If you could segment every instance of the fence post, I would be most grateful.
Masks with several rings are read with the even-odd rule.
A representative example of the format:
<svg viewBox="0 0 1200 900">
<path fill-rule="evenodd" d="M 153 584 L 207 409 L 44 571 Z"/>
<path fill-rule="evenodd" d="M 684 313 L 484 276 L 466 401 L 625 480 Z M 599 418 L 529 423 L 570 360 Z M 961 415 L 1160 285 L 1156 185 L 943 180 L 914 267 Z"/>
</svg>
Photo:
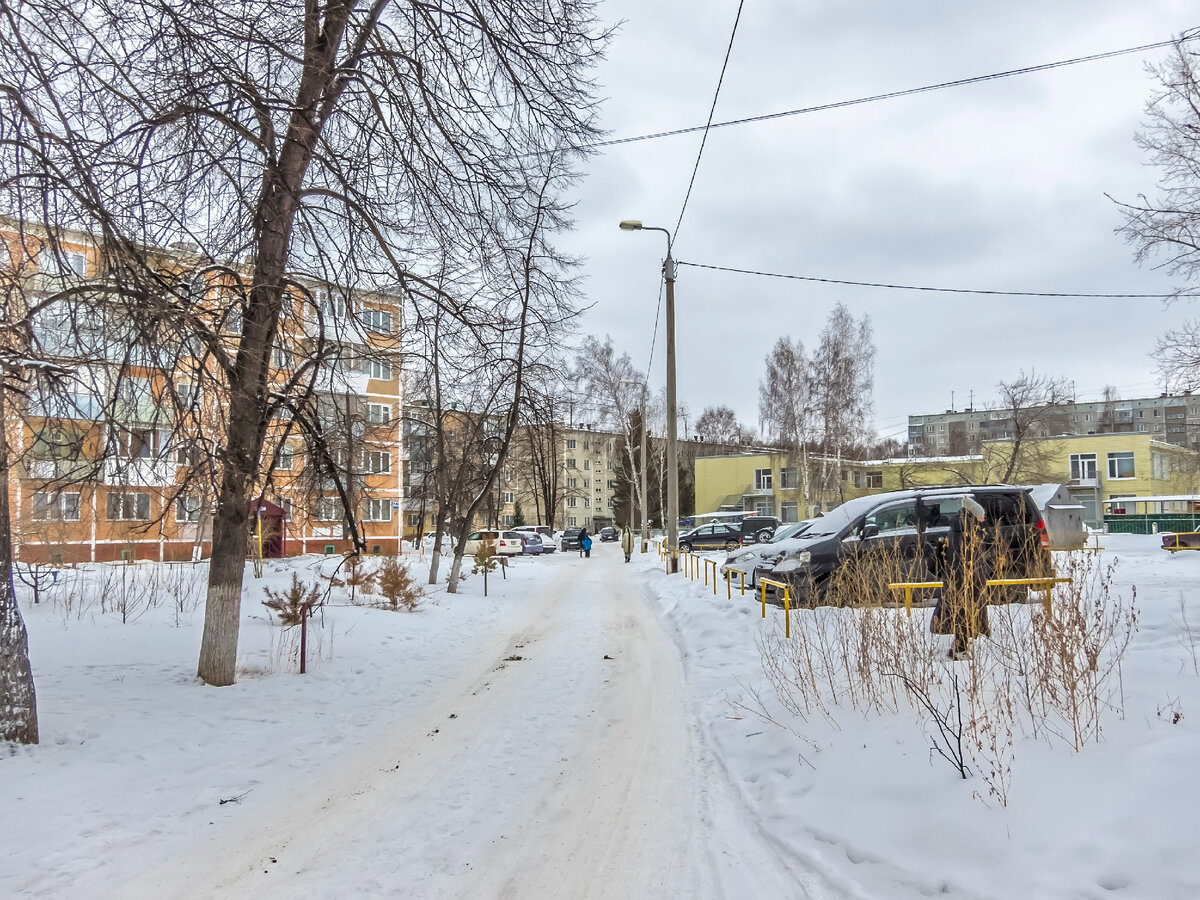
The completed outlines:
<svg viewBox="0 0 1200 900">
<path fill-rule="evenodd" d="M 790 638 L 790 587 L 784 586 L 784 593 L 785 625 L 785 638 Z"/>
</svg>

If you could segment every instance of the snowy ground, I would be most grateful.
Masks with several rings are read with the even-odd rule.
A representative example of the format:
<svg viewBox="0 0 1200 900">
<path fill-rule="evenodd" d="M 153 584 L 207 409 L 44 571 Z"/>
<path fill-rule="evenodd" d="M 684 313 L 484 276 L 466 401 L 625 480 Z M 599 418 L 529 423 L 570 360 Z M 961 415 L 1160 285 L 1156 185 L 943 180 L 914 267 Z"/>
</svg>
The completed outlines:
<svg viewBox="0 0 1200 900">
<path fill-rule="evenodd" d="M 37 608 L 24 603 L 39 698 L 43 743 L 0 760 L 6 814 L 0 817 L 0 896 L 113 897 L 277 896 L 530 897 L 1100 897 L 1200 897 L 1200 870 L 1189 825 L 1200 796 L 1192 765 L 1200 750 L 1191 714 L 1200 706 L 1200 680 L 1180 612 L 1181 596 L 1195 624 L 1200 554 L 1165 555 L 1152 537 L 1105 536 L 1106 558 L 1118 557 L 1117 590 L 1136 584 L 1140 626 L 1122 667 L 1124 714 L 1106 718 L 1103 739 L 1077 752 L 1042 738 L 1016 736 L 1007 808 L 994 801 L 978 775 L 965 782 L 931 752 L 927 724 L 907 709 L 890 715 L 843 712 L 802 721 L 781 712 L 763 678 L 758 646 L 781 622 L 775 609 L 764 623 L 750 598 L 715 596 L 701 584 L 663 575 L 653 554 L 624 566 L 614 545 L 598 545 L 590 561 L 571 553 L 516 561 L 504 579 L 471 577 L 457 597 L 434 591 L 413 615 L 339 604 L 326 611 L 307 676 L 289 670 L 285 643 L 259 603 L 264 582 L 281 588 L 296 569 L 309 579 L 332 562 L 314 557 L 273 565 L 262 582 L 247 576 L 239 685 L 213 690 L 194 679 L 204 566 L 115 566 L 73 570 Z M 735 704 L 753 689 L 785 728 L 765 724 Z"/>
</svg>

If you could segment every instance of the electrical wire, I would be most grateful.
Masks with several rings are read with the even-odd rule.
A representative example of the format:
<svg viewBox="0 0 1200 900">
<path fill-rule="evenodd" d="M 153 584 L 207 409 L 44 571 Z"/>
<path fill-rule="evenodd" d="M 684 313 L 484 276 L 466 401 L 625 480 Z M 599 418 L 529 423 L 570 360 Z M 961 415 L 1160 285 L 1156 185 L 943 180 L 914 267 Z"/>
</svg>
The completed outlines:
<svg viewBox="0 0 1200 900">
<path fill-rule="evenodd" d="M 660 315 L 662 310 L 663 290 L 665 282 L 664 278 L 660 277 L 659 282 L 659 292 L 658 301 L 656 305 L 656 313 L 655 322 L 652 334 L 652 341 L 650 350 L 645 383 L 647 392 L 649 386 L 655 348 Z"/>
<path fill-rule="evenodd" d="M 1200 32 L 1185 35 L 1179 38 L 1064 60 L 939 83 L 806 107 L 713 123 L 676 129 L 602 141 L 583 145 L 588 150 L 682 135 L 719 128 L 749 124 L 787 117 L 842 108 L 990 81 L 1013 76 L 1028 74 L 1171 46 L 1179 42 L 1195 40 L 1200 37 Z"/>
<path fill-rule="evenodd" d="M 938 293 L 1047 298 L 1130 299 L 1161 299 L 1193 295 L 1176 293 L 1101 293 L 1029 291 L 1012 291 L 985 289 L 948 288 L 859 281 L 790 274 L 785 274 L 681 261 L 677 265 L 732 273 L 837 285 Z"/>
<path fill-rule="evenodd" d="M 692 191 L 711 125 L 726 70 L 743 8 L 744 0 L 739 0 L 739 4 L 725 55 L 702 138 L 686 192 L 672 237 L 672 243 L 676 240 L 688 202 Z"/>
</svg>

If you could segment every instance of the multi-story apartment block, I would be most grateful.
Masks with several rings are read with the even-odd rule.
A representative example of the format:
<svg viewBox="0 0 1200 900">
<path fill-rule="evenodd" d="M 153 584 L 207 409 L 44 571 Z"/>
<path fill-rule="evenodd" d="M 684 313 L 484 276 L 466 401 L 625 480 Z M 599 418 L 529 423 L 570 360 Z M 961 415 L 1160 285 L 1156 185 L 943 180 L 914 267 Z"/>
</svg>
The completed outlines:
<svg viewBox="0 0 1200 900">
<path fill-rule="evenodd" d="M 624 452 L 625 435 L 585 425 L 560 426 L 561 491 L 562 497 L 556 520 L 563 528 L 584 527 L 591 531 L 613 524 L 616 478 L 619 467 L 619 454 Z"/>
<path fill-rule="evenodd" d="M 1038 439 L 1062 435 L 1123 434 L 1149 434 L 1153 440 L 1200 450 L 1200 397 L 1185 391 L 1176 395 L 1164 393 L 1152 398 L 1067 403 L 1054 411 L 1032 436 Z M 959 456 L 979 453 L 985 441 L 1013 438 L 1013 409 L 975 409 L 969 408 L 934 414 L 911 415 L 908 420 L 908 441 L 910 453 L 915 456 Z"/>
<path fill-rule="evenodd" d="M 214 474 L 218 466 L 221 384 L 210 362 L 215 354 L 236 352 L 242 329 L 236 305 L 215 301 L 228 286 L 208 266 L 203 272 L 186 248 L 154 252 L 165 277 L 186 285 L 197 313 L 215 317 L 207 324 L 214 341 L 205 347 L 182 337 L 165 352 L 126 326 L 119 316 L 72 300 L 74 286 L 103 285 L 106 276 L 96 240 L 84 233 L 47 234 L 11 221 L 0 223 L 0 263 L 8 289 L 28 304 L 48 303 L 32 320 L 39 342 L 61 375 L 53 389 L 40 390 L 37 379 L 23 405 L 9 403 L 5 429 L 16 465 L 10 472 L 7 486 L 17 558 L 56 562 L 201 558 L 210 550 Z M 260 539 L 267 555 L 344 551 L 352 546 L 342 504 L 348 500 L 357 511 L 368 552 L 393 553 L 399 548 L 402 490 L 398 420 L 401 398 L 396 345 L 401 309 L 394 297 L 314 283 L 285 303 L 271 360 L 271 382 L 281 390 L 321 345 L 323 349 L 305 400 L 312 427 L 300 429 L 284 403 L 270 424 L 253 505 L 266 524 Z M 256 520 L 251 545 L 259 544 L 260 529 Z"/>
</svg>

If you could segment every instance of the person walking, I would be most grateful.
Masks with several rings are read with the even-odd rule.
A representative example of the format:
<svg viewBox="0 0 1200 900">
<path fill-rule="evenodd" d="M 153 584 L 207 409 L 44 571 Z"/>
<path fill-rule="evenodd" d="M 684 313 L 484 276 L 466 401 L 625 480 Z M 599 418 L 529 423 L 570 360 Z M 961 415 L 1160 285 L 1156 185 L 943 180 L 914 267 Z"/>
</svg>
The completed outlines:
<svg viewBox="0 0 1200 900">
<path fill-rule="evenodd" d="M 584 558 L 584 541 L 587 540 L 590 549 L 590 538 L 585 528 L 583 528 L 580 533 L 579 538 L 579 552 L 580 558 Z"/>
<path fill-rule="evenodd" d="M 931 632 L 939 634 L 952 634 L 954 638 L 949 655 L 952 660 L 966 658 L 972 639 L 990 634 L 986 598 L 986 585 L 991 569 L 991 545 L 985 525 L 985 510 L 973 497 L 964 496 L 958 515 L 952 520 L 944 554 L 943 589 L 931 621 Z"/>
<path fill-rule="evenodd" d="M 621 542 L 621 546 L 624 553 L 626 563 L 630 563 L 634 542 L 633 534 L 628 524 L 622 529 Z"/>
<path fill-rule="evenodd" d="M 586 558 L 590 558 L 590 553 L 592 546 L 592 538 L 585 532 L 582 537 L 580 544 L 583 554 Z"/>
</svg>

